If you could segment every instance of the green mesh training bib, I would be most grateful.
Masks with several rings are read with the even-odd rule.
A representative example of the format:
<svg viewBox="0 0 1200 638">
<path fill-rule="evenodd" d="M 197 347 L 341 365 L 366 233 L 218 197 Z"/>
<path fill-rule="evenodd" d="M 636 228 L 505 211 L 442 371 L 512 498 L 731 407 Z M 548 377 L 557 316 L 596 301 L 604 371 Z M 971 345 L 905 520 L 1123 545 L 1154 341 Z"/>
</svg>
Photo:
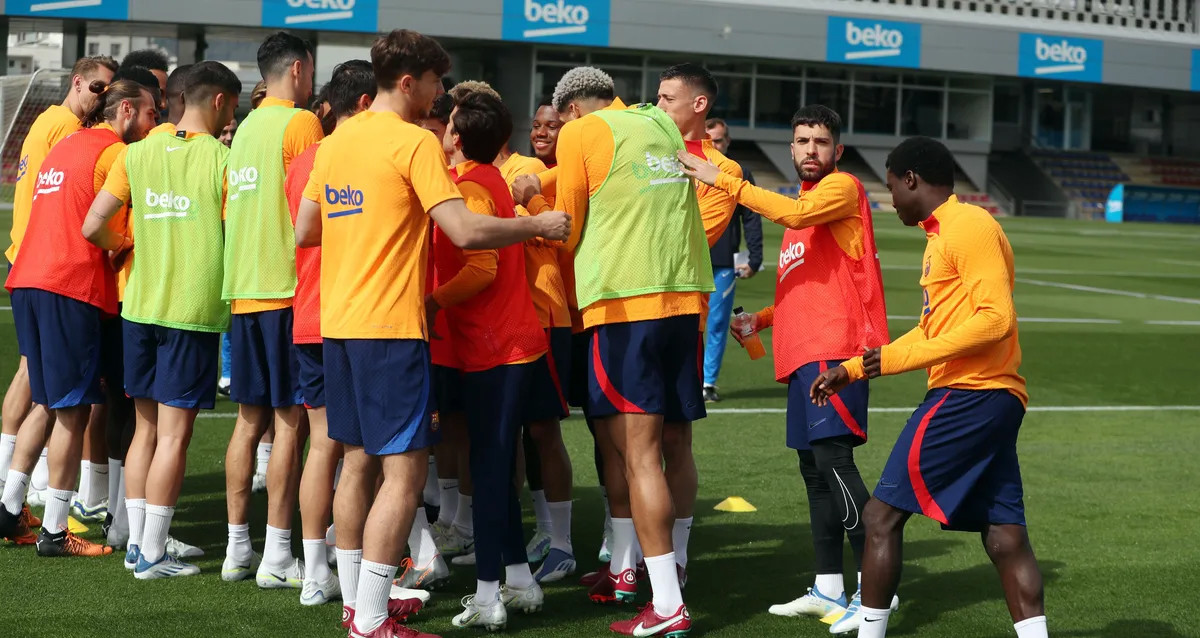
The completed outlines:
<svg viewBox="0 0 1200 638">
<path fill-rule="evenodd" d="M 686 148 L 674 121 L 654 105 L 640 105 L 627 110 L 603 110 L 592 113 L 608 123 L 614 137 L 614 160 L 606 180 L 592 196 L 574 258 L 578 304 L 581 309 L 601 300 L 625 298 L 659 292 L 712 292 L 714 288 L 709 251 L 693 183 L 684 173 L 675 153 Z"/>
<path fill-rule="evenodd" d="M 225 276 L 222 295 L 224 299 L 286 299 L 294 296 L 296 282 L 294 231 L 284 191 L 286 176 L 281 157 L 284 136 L 288 123 L 301 109 L 278 106 L 266 106 L 253 110 L 239 126 L 229 157 L 225 258 Z"/>
<path fill-rule="evenodd" d="M 126 153 L 126 168 L 129 180 L 135 258 L 132 263 L 123 304 L 122 317 L 131 321 L 187 330 L 210 332 L 226 332 L 230 323 L 230 307 L 222 298 L 224 239 L 222 216 L 224 177 L 229 150 L 210 134 L 184 139 L 163 131 L 129 146 Z"/>
</svg>

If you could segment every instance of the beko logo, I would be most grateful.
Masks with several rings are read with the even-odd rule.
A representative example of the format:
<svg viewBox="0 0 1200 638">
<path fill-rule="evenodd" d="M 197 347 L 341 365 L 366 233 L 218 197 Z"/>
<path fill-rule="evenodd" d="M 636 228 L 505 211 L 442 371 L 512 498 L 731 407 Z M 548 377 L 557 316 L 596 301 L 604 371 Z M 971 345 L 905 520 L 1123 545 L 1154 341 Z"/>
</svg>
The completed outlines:
<svg viewBox="0 0 1200 638">
<path fill-rule="evenodd" d="M 885 28 L 880 22 L 865 27 L 861 27 L 851 21 L 847 21 L 845 36 L 847 44 L 853 47 L 864 47 L 863 50 L 848 51 L 845 55 L 845 59 L 849 60 L 871 58 L 899 56 L 904 42 L 903 34 L 898 30 Z"/>
<path fill-rule="evenodd" d="M 311 12 L 287 16 L 284 20 L 286 24 L 297 24 L 320 21 L 353 19 L 356 0 L 286 0 L 288 6 L 297 9 L 307 9 Z"/>
<path fill-rule="evenodd" d="M 1088 57 L 1086 49 L 1081 46 L 1073 46 L 1068 40 L 1064 39 L 1058 42 L 1048 42 L 1037 36 L 1035 44 L 1035 56 L 1040 64 L 1033 71 L 1039 75 L 1083 71 L 1086 67 Z"/>
</svg>

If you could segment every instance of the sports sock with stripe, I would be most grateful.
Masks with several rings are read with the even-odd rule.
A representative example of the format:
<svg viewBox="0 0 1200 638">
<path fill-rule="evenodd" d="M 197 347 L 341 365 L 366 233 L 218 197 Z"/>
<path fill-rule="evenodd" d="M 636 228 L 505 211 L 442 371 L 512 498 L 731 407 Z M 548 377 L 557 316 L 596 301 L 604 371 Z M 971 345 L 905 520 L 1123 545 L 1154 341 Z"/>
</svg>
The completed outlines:
<svg viewBox="0 0 1200 638">
<path fill-rule="evenodd" d="M 440 508 L 437 522 L 443 526 L 448 527 L 452 525 L 455 519 L 458 508 L 459 501 L 458 496 L 458 487 L 459 483 L 457 479 L 438 479 L 439 490 Z"/>
<path fill-rule="evenodd" d="M 23 473 L 10 469 L 7 474 L 6 482 L 3 491 L 3 495 L 0 499 L 5 509 L 11 514 L 16 515 L 20 513 L 26 499 L 30 477 Z"/>
<path fill-rule="evenodd" d="M 654 557 L 646 557 L 645 561 L 653 592 L 653 603 L 655 611 L 660 617 L 667 618 L 676 612 L 683 603 L 676 566 L 677 560 L 674 552 Z"/>
<path fill-rule="evenodd" d="M 291 547 L 291 538 L 292 530 L 277 528 L 267 525 L 266 527 L 262 565 L 273 571 L 283 571 L 290 567 L 294 559 Z"/>
<path fill-rule="evenodd" d="M 359 574 L 357 606 L 355 608 L 354 628 L 360 633 L 369 634 L 381 625 L 387 617 L 387 607 L 393 580 L 398 566 L 363 560 Z"/>
<path fill-rule="evenodd" d="M 888 621 L 891 612 L 890 608 L 880 609 L 876 609 L 863 606 L 860 610 L 862 620 L 858 632 L 858 638 L 885 638 Z"/>
<path fill-rule="evenodd" d="M 69 489 L 60 489 L 50 488 L 48 490 L 43 521 L 43 528 L 52 533 L 67 529 L 69 511 L 74 491 Z"/>
<path fill-rule="evenodd" d="M 363 553 L 362 549 L 352 550 L 344 550 L 339 548 L 335 549 L 339 580 L 341 585 L 343 605 L 352 609 L 356 608 L 358 585 Z"/>
</svg>

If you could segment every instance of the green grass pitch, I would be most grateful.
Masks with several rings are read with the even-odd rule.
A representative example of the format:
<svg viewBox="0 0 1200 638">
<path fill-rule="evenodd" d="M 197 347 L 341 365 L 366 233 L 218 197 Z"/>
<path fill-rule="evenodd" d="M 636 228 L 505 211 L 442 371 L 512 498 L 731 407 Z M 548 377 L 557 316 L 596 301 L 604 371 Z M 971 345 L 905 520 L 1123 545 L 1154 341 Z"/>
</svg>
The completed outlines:
<svg viewBox="0 0 1200 638">
<path fill-rule="evenodd" d="M 1015 292 L 1032 410 L 1025 419 L 1020 446 L 1031 535 L 1044 573 L 1051 635 L 1078 638 L 1199 637 L 1200 552 L 1198 548 L 1200 401 L 1195 378 L 1200 350 L 1200 227 L 1007 219 L 1003 224 L 1015 249 L 1019 281 Z M 686 596 L 696 622 L 693 636 L 806 638 L 826 635 L 827 627 L 816 620 L 773 618 L 765 608 L 802 594 L 813 580 L 805 498 L 794 453 L 784 447 L 785 387 L 773 383 L 770 359 L 752 362 L 731 343 L 721 379 L 723 401 L 695 429 L 695 449 L 701 480 Z M 31 548 L 0 547 L 0 636 L 17 638 L 76 636 L 341 637 L 338 607 L 303 608 L 295 591 L 259 591 L 252 582 L 229 584 L 218 579 L 225 540 L 223 455 L 235 408 L 225 401 L 198 423 L 173 533 L 207 550 L 200 576 L 172 581 L 138 582 L 122 568 L 119 555 L 102 559 L 40 560 Z M 1002 638 L 1013 634 L 998 581 L 975 535 L 943 532 L 928 519 L 914 519 L 908 528 L 900 607 L 888 635 L 930 638 Z M 894 337 L 913 326 L 920 304 L 917 280 L 924 235 L 883 214 L 876 225 Z M 521 637 L 602 636 L 610 623 L 635 611 L 593 606 L 573 581 L 549 586 L 543 614 L 511 617 L 507 634 Z M 871 441 L 857 456 L 871 487 L 899 430 L 924 393 L 924 374 L 914 373 L 873 383 L 871 424 Z M 576 469 L 574 542 L 583 572 L 594 567 L 602 517 L 587 428 L 575 417 L 562 426 Z M 459 567 L 449 590 L 438 593 L 414 626 L 447 636 L 475 635 L 449 625 L 463 595 L 473 591 L 473 571 Z M 773 272 L 739 284 L 737 304 L 756 310 L 772 299 Z M 0 375 L 6 384 L 18 359 L 10 313 L 0 313 Z M 758 507 L 757 513 L 730 514 L 713 511 L 715 503 L 736 494 Z M 256 495 L 251 523 L 258 549 L 265 524 L 265 495 Z M 773 263 L 782 233 L 774 226 L 767 231 L 767 262 Z M 1150 406 L 1144 410 L 1100 409 L 1096 406 Z"/>
</svg>

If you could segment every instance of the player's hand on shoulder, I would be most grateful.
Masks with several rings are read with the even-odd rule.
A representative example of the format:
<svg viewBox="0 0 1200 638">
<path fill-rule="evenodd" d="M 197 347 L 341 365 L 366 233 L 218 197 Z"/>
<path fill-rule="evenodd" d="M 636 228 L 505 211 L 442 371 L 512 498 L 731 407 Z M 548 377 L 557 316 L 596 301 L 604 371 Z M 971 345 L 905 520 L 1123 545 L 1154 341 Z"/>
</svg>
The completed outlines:
<svg viewBox="0 0 1200 638">
<path fill-rule="evenodd" d="M 677 151 L 677 157 L 683 166 L 683 172 L 688 176 L 696 179 L 705 184 L 712 186 L 720 173 L 719 167 L 706 160 L 695 156 L 685 150 Z"/>
<path fill-rule="evenodd" d="M 881 348 L 864 348 L 863 358 L 864 370 L 868 378 L 876 378 L 881 376 Z"/>
<path fill-rule="evenodd" d="M 548 211 L 530 218 L 534 220 L 537 225 L 537 236 L 554 241 L 565 241 L 569 238 L 571 230 L 571 216 L 561 211 Z"/>
<path fill-rule="evenodd" d="M 531 174 L 518 176 L 514 181 L 511 188 L 513 197 L 516 202 L 522 206 L 528 205 L 533 196 L 541 194 L 541 183 L 537 175 Z"/>
<path fill-rule="evenodd" d="M 828 403 L 829 398 L 848 385 L 850 381 L 848 370 L 843 366 L 839 365 L 823 372 L 815 379 L 810 391 L 811 402 L 822 407 Z"/>
</svg>

